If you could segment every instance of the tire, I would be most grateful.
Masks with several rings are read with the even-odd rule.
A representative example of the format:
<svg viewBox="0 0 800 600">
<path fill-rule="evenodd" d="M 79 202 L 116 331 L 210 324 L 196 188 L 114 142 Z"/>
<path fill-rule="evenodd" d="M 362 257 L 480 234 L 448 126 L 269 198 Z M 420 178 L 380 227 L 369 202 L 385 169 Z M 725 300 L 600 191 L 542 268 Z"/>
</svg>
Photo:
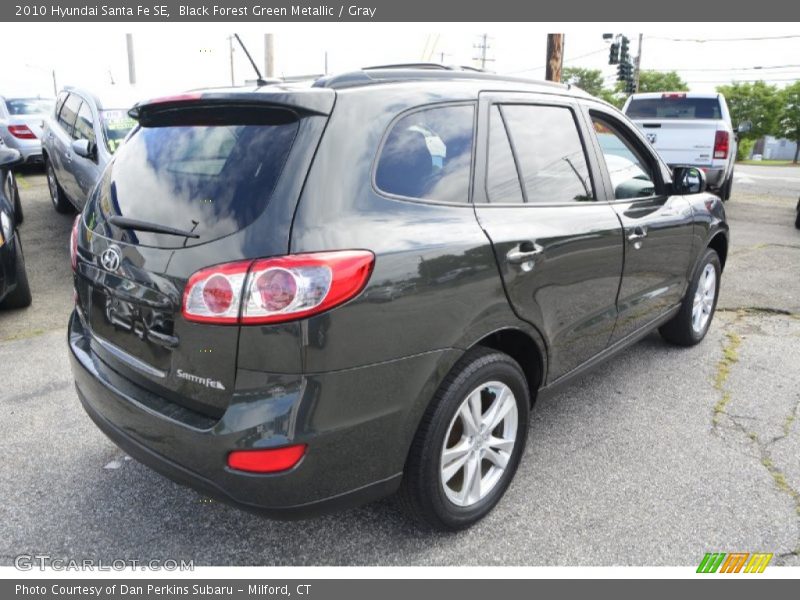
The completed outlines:
<svg viewBox="0 0 800 600">
<path fill-rule="evenodd" d="M 19 225 L 23 223 L 24 219 L 23 209 L 21 204 L 21 200 L 17 184 L 15 178 L 13 181 L 13 192 L 14 196 L 13 200 L 14 206 L 14 216 L 16 225 Z"/>
<path fill-rule="evenodd" d="M 796 208 L 796 212 L 795 227 L 800 230 L 800 200 L 798 200 L 798 203 Z"/>
<path fill-rule="evenodd" d="M 13 291 L 0 303 L 0 307 L 7 309 L 13 309 L 24 308 L 30 306 L 32 299 L 31 293 L 26 271 L 24 258 L 19 234 L 17 231 L 15 235 L 16 253 L 15 265 L 17 284 Z"/>
<path fill-rule="evenodd" d="M 47 179 L 51 200 L 55 209 L 59 213 L 66 214 L 74 212 L 74 208 L 67 198 L 62 188 L 58 182 L 56 176 L 54 169 L 50 160 L 46 160 L 45 167 Z"/>
<path fill-rule="evenodd" d="M 733 170 L 723 186 L 721 192 L 721 200 L 725 201 L 729 200 L 732 194 L 733 178 Z"/>
<path fill-rule="evenodd" d="M 682 302 L 681 307 L 677 315 L 659 329 L 663 338 L 674 344 L 684 346 L 691 346 L 700 342 L 705 336 L 713 319 L 719 294 L 721 274 L 722 270 L 719 258 L 715 250 L 708 248 L 704 253 Z M 709 278 L 713 270 L 713 291 L 709 287 Z M 695 302 L 699 302 L 698 308 L 699 312 L 695 312 Z"/>
<path fill-rule="evenodd" d="M 480 346 L 469 351 L 461 358 L 441 385 L 422 419 L 407 458 L 400 496 L 407 512 L 419 522 L 437 530 L 454 531 L 469 527 L 487 515 L 504 495 L 517 469 L 526 442 L 531 396 L 521 367 L 506 354 Z M 477 405 L 491 425 L 471 435 L 461 409 L 467 409 Z M 450 479 L 444 482 L 443 455 L 448 448 L 452 457 L 466 457 L 465 461 L 451 460 Z M 492 428 L 490 418 L 493 408 L 505 406 L 504 416 Z M 466 485 L 470 472 L 480 474 L 484 488 Z M 504 463 L 503 468 L 494 459 Z"/>
</svg>

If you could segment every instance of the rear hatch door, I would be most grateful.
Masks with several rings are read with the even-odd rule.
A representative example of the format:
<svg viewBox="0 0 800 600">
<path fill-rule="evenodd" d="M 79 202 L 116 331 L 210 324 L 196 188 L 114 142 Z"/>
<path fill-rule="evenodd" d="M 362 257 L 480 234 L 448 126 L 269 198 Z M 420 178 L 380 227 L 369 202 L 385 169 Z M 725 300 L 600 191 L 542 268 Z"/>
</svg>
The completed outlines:
<svg viewBox="0 0 800 600">
<path fill-rule="evenodd" d="M 140 126 L 119 149 L 93 193 L 82 216 L 78 234 L 76 290 L 79 313 L 90 334 L 93 353 L 118 373 L 164 398 L 216 418 L 222 415 L 234 390 L 239 326 L 189 322 L 181 314 L 184 287 L 189 277 L 200 268 L 288 252 L 290 223 L 302 183 L 327 118 L 324 114 L 301 107 L 190 99 L 139 112 Z"/>
</svg>

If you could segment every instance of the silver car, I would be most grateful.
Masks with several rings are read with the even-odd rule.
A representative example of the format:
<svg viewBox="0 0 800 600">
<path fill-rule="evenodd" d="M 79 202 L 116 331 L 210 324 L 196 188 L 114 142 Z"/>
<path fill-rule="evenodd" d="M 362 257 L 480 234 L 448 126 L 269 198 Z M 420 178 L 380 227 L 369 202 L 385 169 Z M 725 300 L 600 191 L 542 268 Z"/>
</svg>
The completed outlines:
<svg viewBox="0 0 800 600">
<path fill-rule="evenodd" d="M 54 100 L 46 98 L 18 97 L 8 97 L 0 96 L 0 138 L 4 141 L 6 146 L 19 151 L 25 164 L 38 163 L 42 162 L 42 150 L 41 139 L 43 118 L 53 112 Z"/>
<path fill-rule="evenodd" d="M 69 212 L 82 209 L 91 190 L 114 153 L 136 123 L 126 112 L 136 102 L 133 96 L 118 92 L 110 92 L 100 97 L 87 91 L 75 88 L 65 88 L 58 96 L 51 116 L 45 120 L 42 141 L 42 148 L 50 195 L 55 208 L 59 212 Z"/>
</svg>

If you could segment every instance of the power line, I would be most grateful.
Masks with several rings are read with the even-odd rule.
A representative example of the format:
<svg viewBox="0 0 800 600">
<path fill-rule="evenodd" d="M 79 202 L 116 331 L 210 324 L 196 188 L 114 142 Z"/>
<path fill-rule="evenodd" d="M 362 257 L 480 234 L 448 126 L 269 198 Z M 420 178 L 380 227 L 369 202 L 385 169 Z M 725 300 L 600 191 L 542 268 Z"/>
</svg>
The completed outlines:
<svg viewBox="0 0 800 600">
<path fill-rule="evenodd" d="M 607 48 L 604 47 L 597 50 L 592 51 L 585 54 L 569 58 L 564 60 L 564 64 L 571 62 L 590 56 L 603 52 L 607 52 Z M 546 64 L 538 67 L 518 70 L 506 72 L 503 74 L 509 75 L 533 71 L 546 69 Z"/>
<path fill-rule="evenodd" d="M 791 82 L 800 81 L 800 77 L 793 77 L 789 78 L 783 78 L 753 79 L 741 79 L 719 80 L 687 80 L 686 83 L 718 83 L 722 84 L 741 83 L 754 83 L 763 81 L 768 82 Z"/>
<path fill-rule="evenodd" d="M 791 34 L 793 35 L 769 36 L 733 38 L 674 38 L 658 36 L 644 36 L 650 39 L 656 39 L 668 41 L 679 42 L 707 43 L 712 42 L 727 42 L 750 41 L 776 40 L 783 39 L 791 39 L 800 38 L 800 35 Z"/>
<path fill-rule="evenodd" d="M 666 72 L 676 71 L 687 72 L 704 72 L 708 71 L 719 72 L 738 71 L 761 70 L 783 69 L 790 68 L 800 68 L 800 64 L 788 64 L 786 65 L 764 66 L 740 67 L 718 68 L 680 68 L 680 67 L 668 69 L 643 69 L 647 71 Z"/>
</svg>

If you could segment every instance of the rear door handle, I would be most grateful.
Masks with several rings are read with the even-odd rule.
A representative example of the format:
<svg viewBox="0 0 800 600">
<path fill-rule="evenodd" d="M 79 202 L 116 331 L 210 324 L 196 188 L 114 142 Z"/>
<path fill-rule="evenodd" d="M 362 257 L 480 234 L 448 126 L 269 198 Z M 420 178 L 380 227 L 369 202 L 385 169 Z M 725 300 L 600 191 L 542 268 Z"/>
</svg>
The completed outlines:
<svg viewBox="0 0 800 600">
<path fill-rule="evenodd" d="M 520 264 L 532 261 L 538 256 L 542 254 L 544 249 L 538 244 L 531 242 L 523 242 L 508 252 L 506 256 L 507 263 L 516 264 Z"/>
<path fill-rule="evenodd" d="M 636 226 L 628 236 L 628 240 L 632 242 L 638 241 L 643 239 L 647 237 L 647 231 L 646 227 L 642 226 Z"/>
</svg>

